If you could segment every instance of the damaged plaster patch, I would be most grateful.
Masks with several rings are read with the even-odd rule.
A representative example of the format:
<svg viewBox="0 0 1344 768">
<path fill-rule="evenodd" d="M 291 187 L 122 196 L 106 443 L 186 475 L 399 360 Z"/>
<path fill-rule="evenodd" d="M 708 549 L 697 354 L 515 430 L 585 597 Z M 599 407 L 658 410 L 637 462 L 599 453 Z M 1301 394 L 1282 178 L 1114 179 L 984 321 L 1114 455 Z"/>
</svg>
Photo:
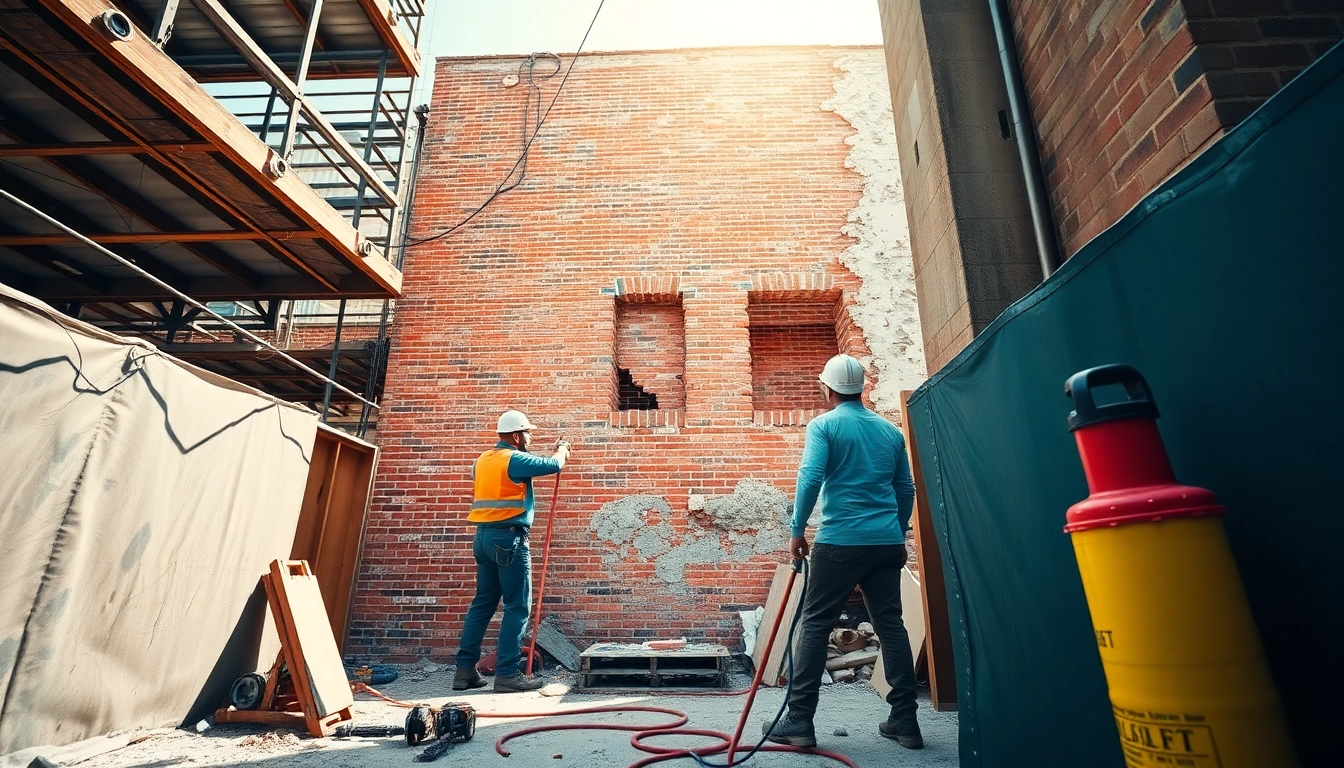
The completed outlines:
<svg viewBox="0 0 1344 768">
<path fill-rule="evenodd" d="M 671 514 L 672 509 L 662 497 L 650 495 L 637 495 L 616 500 L 603 505 L 590 521 L 590 529 L 605 541 L 625 545 L 630 543 L 645 524 L 647 513 L 651 511 L 661 514 Z"/>
<path fill-rule="evenodd" d="M 688 594 L 690 590 L 685 583 L 686 566 L 745 560 L 784 549 L 787 543 L 790 505 L 787 495 L 767 483 L 749 479 L 740 482 L 731 495 L 692 495 L 688 505 L 693 513 L 692 520 L 701 523 L 680 537 L 664 515 L 671 516 L 672 508 L 662 497 L 647 495 L 630 496 L 604 504 L 592 518 L 589 527 L 600 539 L 620 546 L 617 550 L 605 554 L 602 561 L 613 574 L 620 564 L 633 558 L 654 563 L 657 580 L 672 594 Z"/>
<path fill-rule="evenodd" d="M 771 485 L 752 478 L 739 481 L 732 494 L 698 497 L 694 504 L 688 499 L 688 508 L 698 512 L 697 517 L 706 518 L 711 525 L 730 531 L 757 531 L 772 526 L 787 525 L 791 508 L 788 495 Z"/>
<path fill-rule="evenodd" d="M 835 96 L 822 104 L 822 109 L 835 112 L 856 130 L 845 142 L 852 148 L 844 164 L 864 176 L 865 186 L 858 204 L 849 214 L 849 223 L 842 231 L 856 240 L 839 258 L 863 283 L 849 314 L 868 342 L 878 379 L 871 396 L 876 409 L 888 413 L 900 411 L 899 391 L 917 387 L 927 376 L 916 297 L 913 265 L 884 54 L 880 49 L 871 53 L 847 54 L 835 62 L 835 67 L 846 74 L 835 82 Z"/>
</svg>

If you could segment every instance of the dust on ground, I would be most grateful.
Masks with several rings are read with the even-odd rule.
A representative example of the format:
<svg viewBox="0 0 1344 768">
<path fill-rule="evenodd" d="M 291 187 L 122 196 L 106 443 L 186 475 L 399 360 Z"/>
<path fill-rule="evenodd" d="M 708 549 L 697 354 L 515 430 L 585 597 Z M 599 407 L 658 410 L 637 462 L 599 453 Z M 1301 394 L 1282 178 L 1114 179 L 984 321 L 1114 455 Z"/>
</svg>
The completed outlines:
<svg viewBox="0 0 1344 768">
<path fill-rule="evenodd" d="M 509 758 L 495 751 L 496 739 L 522 728 L 544 724 L 598 722 L 655 727 L 670 722 L 671 715 L 643 712 L 556 716 L 568 709 L 621 704 L 662 707 L 682 711 L 690 718 L 686 727 L 733 732 L 746 696 L 655 695 L 640 691 L 619 695 L 569 692 L 557 697 L 534 693 L 493 694 L 490 688 L 458 693 L 451 689 L 452 666 L 399 666 L 400 678 L 378 689 L 394 699 L 437 706 L 452 701 L 468 701 L 478 712 L 476 738 L 456 746 L 436 762 L 442 765 L 503 766 L 580 766 L 584 768 L 620 768 L 651 756 L 630 746 L 631 730 L 568 730 L 526 735 L 508 741 Z M 369 738 L 314 738 L 293 731 L 264 726 L 224 725 L 205 730 L 177 729 L 78 763 L 79 768 L 166 768 L 170 766 L 258 766 L 264 768 L 410 768 L 423 747 L 409 747 L 403 737 Z M 870 685 L 858 683 L 823 686 L 815 724 L 819 747 L 845 754 L 863 768 L 947 768 L 958 765 L 956 712 L 933 712 L 926 694 L 921 694 L 919 718 L 927 747 L 918 751 L 907 750 L 877 734 L 877 723 L 886 717 L 887 707 Z M 353 709 L 356 725 L 404 725 L 406 710 L 359 693 Z M 761 721 L 772 717 L 784 701 L 781 689 L 763 688 L 757 695 L 743 741 L 759 739 Z M 817 756 L 764 753 L 741 765 L 768 768 L 841 765 Z M 653 740 L 661 747 L 698 747 L 713 741 L 702 737 L 679 736 Z M 548 683 L 572 686 L 577 676 L 560 670 L 543 674 Z M 745 675 L 733 675 L 732 689 L 743 689 L 751 682 Z M 664 764 L 693 766 L 691 759 Z M 709 762 L 724 762 L 724 755 L 709 758 Z"/>
</svg>

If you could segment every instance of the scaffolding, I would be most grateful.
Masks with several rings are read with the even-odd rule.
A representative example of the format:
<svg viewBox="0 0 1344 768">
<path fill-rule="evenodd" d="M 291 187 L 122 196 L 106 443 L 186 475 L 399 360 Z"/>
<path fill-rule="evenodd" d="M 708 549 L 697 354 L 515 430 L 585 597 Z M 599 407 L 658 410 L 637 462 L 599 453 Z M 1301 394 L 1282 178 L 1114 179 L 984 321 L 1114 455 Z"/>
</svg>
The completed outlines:
<svg viewBox="0 0 1344 768">
<path fill-rule="evenodd" d="M 364 435 L 376 410 L 348 393 L 359 392 L 372 404 L 380 395 L 387 329 L 401 284 L 399 247 L 414 176 L 413 160 L 426 113 L 411 109 L 426 5 L 418 0 L 0 0 L 0 187 L 33 208 L 0 200 L 0 280 L 93 324 L 150 340 L 179 357 L 282 397 L 318 408 L 324 419 Z M 236 327 L 257 335 L 310 367 L 327 371 L 326 382 L 240 334 Z"/>
</svg>

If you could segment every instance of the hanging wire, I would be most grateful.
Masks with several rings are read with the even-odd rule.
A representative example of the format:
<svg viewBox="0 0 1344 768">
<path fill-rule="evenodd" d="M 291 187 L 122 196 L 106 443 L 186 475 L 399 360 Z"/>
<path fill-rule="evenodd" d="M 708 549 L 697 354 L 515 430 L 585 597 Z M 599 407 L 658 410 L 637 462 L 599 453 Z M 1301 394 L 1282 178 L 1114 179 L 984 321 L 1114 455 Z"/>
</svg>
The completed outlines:
<svg viewBox="0 0 1344 768">
<path fill-rule="evenodd" d="M 520 185 L 524 179 L 526 164 L 530 149 L 561 93 L 582 51 L 592 29 L 601 12 L 605 0 L 601 0 L 569 65 L 545 111 L 541 113 L 534 129 L 527 136 L 527 110 L 524 114 L 524 141 L 521 153 L 505 177 L 483 203 L 457 224 L 433 235 L 420 238 L 409 238 L 398 247 L 403 249 L 439 240 L 459 230 L 481 213 L 497 198 Z M 557 70 L 540 79 L 548 79 L 559 71 L 561 57 L 547 53 L 533 53 L 520 68 L 520 81 L 523 66 L 528 68 L 529 88 L 529 106 L 535 93 L 538 111 L 540 107 L 540 91 L 533 74 L 538 57 L 554 58 Z"/>
</svg>

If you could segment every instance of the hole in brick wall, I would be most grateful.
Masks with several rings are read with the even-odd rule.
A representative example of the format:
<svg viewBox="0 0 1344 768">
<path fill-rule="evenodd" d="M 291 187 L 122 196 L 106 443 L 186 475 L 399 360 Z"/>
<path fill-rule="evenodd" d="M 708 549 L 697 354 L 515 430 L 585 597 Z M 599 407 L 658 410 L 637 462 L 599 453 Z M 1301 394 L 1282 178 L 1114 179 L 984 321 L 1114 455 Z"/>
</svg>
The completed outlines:
<svg viewBox="0 0 1344 768">
<path fill-rule="evenodd" d="M 914 154 L 915 162 L 917 166 L 920 164 L 920 154 L 919 150 L 918 141 L 914 141 Z"/>
<path fill-rule="evenodd" d="M 1010 125 L 1007 114 L 1004 110 L 998 110 L 998 117 L 1002 138 L 1006 140 L 1010 138 L 1011 133 L 1010 129 Z"/>
<path fill-rule="evenodd" d="M 656 394 L 645 391 L 643 387 L 634 382 L 632 375 L 628 369 L 617 367 L 619 410 L 658 410 L 658 399 Z"/>
<path fill-rule="evenodd" d="M 804 409 L 820 409 L 825 407 L 818 384 L 817 376 L 827 360 L 839 352 L 837 328 L 838 295 L 815 292 L 752 294 L 748 302 L 749 332 L 751 356 L 753 410 L 758 411 L 788 411 Z"/>
<path fill-rule="evenodd" d="M 616 347 L 614 357 L 616 372 L 612 410 L 651 410 L 684 408 L 685 398 L 684 384 L 685 346 L 684 314 L 680 295 L 648 294 L 627 294 L 616 299 Z"/>
</svg>

